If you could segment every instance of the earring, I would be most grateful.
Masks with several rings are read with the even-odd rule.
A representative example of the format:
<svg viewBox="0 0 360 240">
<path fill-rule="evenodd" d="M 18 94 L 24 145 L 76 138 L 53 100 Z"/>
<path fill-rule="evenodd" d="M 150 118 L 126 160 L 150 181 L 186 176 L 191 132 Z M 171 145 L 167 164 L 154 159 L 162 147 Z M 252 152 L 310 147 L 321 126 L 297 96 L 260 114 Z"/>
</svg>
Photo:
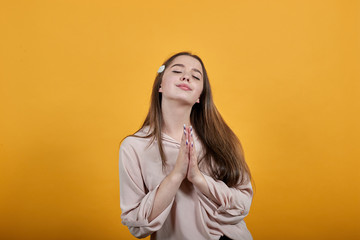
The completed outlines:
<svg viewBox="0 0 360 240">
<path fill-rule="evenodd" d="M 200 102 L 199 98 L 196 102 L 196 103 L 200 103 Z"/>
</svg>

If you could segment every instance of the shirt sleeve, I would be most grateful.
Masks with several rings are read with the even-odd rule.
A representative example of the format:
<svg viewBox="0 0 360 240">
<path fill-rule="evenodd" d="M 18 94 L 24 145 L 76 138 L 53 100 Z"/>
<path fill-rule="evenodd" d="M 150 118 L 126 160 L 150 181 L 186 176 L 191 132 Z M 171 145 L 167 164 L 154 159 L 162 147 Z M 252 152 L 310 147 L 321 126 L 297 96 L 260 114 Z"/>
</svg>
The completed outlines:
<svg viewBox="0 0 360 240">
<path fill-rule="evenodd" d="M 160 229 L 165 221 L 171 209 L 174 199 L 172 201 L 166 209 L 150 222 L 148 219 L 152 210 L 156 192 L 160 184 L 155 187 L 155 189 L 148 191 L 144 183 L 138 156 L 134 145 L 129 143 L 128 139 L 124 139 L 124 140 L 120 147 L 119 154 L 120 193 L 120 203 L 122 223 L 128 227 L 132 235 L 138 238 L 143 238 Z"/>
<path fill-rule="evenodd" d="M 203 174 L 208 185 L 210 192 L 217 201 L 216 203 L 207 197 L 199 191 L 197 191 L 199 196 L 200 204 L 204 209 L 209 218 L 221 225 L 225 225 L 229 224 L 233 225 L 237 224 L 245 218 L 248 214 L 250 210 L 250 206 L 252 201 L 253 192 L 252 187 L 250 181 L 244 185 L 240 185 L 236 187 L 228 187 L 224 182 L 219 180 L 215 180 L 211 177 L 205 174 Z"/>
</svg>

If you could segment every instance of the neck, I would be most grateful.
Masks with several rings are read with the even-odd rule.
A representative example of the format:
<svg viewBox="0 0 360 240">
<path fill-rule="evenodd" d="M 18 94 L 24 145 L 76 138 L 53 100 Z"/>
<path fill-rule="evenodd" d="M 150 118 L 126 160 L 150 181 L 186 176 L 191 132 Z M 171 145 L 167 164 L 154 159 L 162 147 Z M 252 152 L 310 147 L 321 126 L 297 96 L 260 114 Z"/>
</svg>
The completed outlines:
<svg viewBox="0 0 360 240">
<path fill-rule="evenodd" d="M 190 117 L 192 106 L 184 104 L 182 104 L 177 101 L 162 101 L 162 112 L 163 120 L 164 126 L 163 124 L 162 132 L 179 141 L 180 143 L 183 132 L 183 125 L 186 124 L 186 128 L 190 126 Z"/>
</svg>

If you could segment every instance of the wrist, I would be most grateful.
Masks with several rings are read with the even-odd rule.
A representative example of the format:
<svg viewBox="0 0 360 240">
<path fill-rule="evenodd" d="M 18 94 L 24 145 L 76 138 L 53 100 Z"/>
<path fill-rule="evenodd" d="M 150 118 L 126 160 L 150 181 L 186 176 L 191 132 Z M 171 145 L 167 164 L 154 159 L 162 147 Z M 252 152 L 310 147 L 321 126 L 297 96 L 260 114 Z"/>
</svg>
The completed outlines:
<svg viewBox="0 0 360 240">
<path fill-rule="evenodd" d="M 170 181 L 174 183 L 176 183 L 180 185 L 183 180 L 186 177 L 184 176 L 180 173 L 173 171 L 168 175 Z"/>
<path fill-rule="evenodd" d="M 200 171 L 198 171 L 198 173 L 194 176 L 189 179 L 189 181 L 193 183 L 196 186 L 202 186 L 207 183 L 206 182 L 206 181 L 204 177 Z"/>
</svg>

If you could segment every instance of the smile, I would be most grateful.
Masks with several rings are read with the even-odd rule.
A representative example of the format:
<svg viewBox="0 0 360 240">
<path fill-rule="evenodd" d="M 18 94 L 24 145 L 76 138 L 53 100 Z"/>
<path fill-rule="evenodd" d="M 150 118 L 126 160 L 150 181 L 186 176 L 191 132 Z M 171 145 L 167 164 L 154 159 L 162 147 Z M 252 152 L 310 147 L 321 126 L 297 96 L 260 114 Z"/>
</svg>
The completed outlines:
<svg viewBox="0 0 360 240">
<path fill-rule="evenodd" d="M 184 84 L 177 84 L 179 85 L 175 85 L 183 90 L 187 91 L 191 91 L 192 90 L 188 85 Z"/>
</svg>

